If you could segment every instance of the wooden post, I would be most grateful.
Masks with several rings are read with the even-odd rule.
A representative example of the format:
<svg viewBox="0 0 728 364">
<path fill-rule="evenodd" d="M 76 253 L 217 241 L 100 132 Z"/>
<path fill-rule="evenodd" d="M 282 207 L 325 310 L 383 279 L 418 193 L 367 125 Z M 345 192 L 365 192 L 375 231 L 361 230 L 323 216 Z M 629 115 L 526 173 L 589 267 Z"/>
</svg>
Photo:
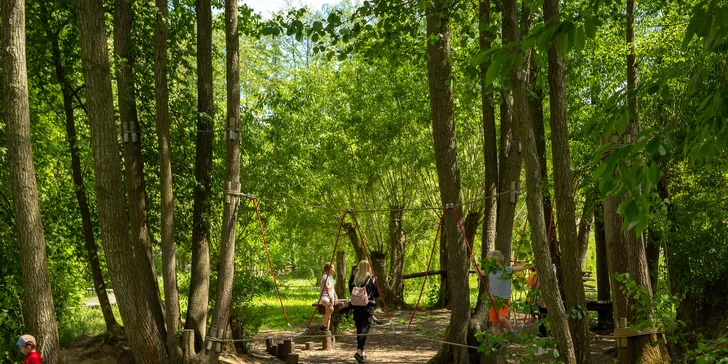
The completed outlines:
<svg viewBox="0 0 728 364">
<path fill-rule="evenodd" d="M 335 341 L 331 331 L 326 331 L 322 337 L 322 344 L 323 350 L 334 350 Z"/>
<path fill-rule="evenodd" d="M 221 339 L 223 339 L 224 332 L 225 331 L 221 329 L 217 329 L 216 332 L 216 338 Z M 215 351 L 219 353 L 222 349 L 222 342 L 218 341 L 215 344 Z"/>
<path fill-rule="evenodd" d="M 274 339 L 270 337 L 267 337 L 265 340 L 266 348 L 266 352 L 270 354 L 271 352 L 271 348 L 273 345 L 273 341 Z"/>
<path fill-rule="evenodd" d="M 299 362 L 299 354 L 297 353 L 290 353 L 289 355 L 288 353 L 287 364 L 298 364 Z"/>
<path fill-rule="evenodd" d="M 620 347 L 624 348 L 628 348 L 629 346 L 629 338 L 625 337 L 621 337 L 620 339 L 619 337 Z M 620 318 L 619 325 L 620 328 L 626 328 L 628 327 L 627 318 L 622 317 L 624 318 Z"/>
<path fill-rule="evenodd" d="M 312 350 L 314 347 L 314 342 L 306 342 L 305 345 L 305 350 Z"/>
<path fill-rule="evenodd" d="M 284 343 L 281 343 L 277 344 L 277 354 L 276 356 L 280 359 L 285 361 L 287 358 L 287 352 L 286 354 Z"/>
<path fill-rule="evenodd" d="M 335 264 L 336 272 L 335 291 L 337 295 L 340 299 L 348 296 L 346 287 L 348 280 L 345 252 L 343 251 L 337 251 L 336 254 L 336 266 Z"/>
<path fill-rule="evenodd" d="M 287 355 L 293 352 L 294 350 L 293 342 L 292 339 L 284 339 L 284 344 L 283 342 L 284 348 L 284 349 Z"/>
<path fill-rule="evenodd" d="M 277 356 L 278 348 L 278 346 L 277 345 L 273 345 L 272 347 L 271 345 L 271 350 L 270 355 L 275 356 Z"/>
</svg>

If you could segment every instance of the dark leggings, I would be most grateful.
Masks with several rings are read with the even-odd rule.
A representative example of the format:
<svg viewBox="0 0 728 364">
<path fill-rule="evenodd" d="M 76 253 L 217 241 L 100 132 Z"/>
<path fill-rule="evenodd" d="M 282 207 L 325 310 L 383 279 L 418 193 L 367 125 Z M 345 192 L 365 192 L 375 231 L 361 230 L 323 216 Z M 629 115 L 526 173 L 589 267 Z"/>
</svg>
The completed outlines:
<svg viewBox="0 0 728 364">
<path fill-rule="evenodd" d="M 364 307 L 354 307 L 353 312 L 354 320 L 357 332 L 357 335 L 365 335 L 369 333 L 374 311 L 374 307 L 370 306 Z M 368 336 L 357 336 L 357 349 L 363 351 L 367 337 Z"/>
</svg>

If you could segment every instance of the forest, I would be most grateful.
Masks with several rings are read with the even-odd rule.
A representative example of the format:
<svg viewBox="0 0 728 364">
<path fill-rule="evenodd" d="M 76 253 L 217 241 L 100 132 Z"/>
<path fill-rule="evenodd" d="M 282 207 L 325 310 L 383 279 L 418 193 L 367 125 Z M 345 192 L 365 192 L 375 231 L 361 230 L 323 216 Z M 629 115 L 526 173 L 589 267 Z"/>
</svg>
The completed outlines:
<svg viewBox="0 0 728 364">
<path fill-rule="evenodd" d="M 18 336 L 31 333 L 37 340 L 37 349 L 45 364 L 78 363 L 285 363 L 265 353 L 267 343 L 293 339 L 294 350 L 287 363 L 354 363 L 358 325 L 345 308 L 334 313 L 330 331 L 319 332 L 322 269 L 332 262 L 338 298 L 350 296 L 345 286 L 354 265 L 370 262 L 379 295 L 365 362 L 430 363 L 728 363 L 728 0 L 333 0 L 318 11 L 292 2 L 272 15 L 257 12 L 243 0 L 1 0 L 0 205 L 0 363 L 23 363 Z M 487 253 L 501 251 L 505 264 L 526 269 L 511 276 L 509 317 L 516 332 L 496 333 L 488 317 L 505 303 L 491 295 L 492 278 L 502 267 Z M 308 341 L 329 350 L 309 350 Z"/>
</svg>

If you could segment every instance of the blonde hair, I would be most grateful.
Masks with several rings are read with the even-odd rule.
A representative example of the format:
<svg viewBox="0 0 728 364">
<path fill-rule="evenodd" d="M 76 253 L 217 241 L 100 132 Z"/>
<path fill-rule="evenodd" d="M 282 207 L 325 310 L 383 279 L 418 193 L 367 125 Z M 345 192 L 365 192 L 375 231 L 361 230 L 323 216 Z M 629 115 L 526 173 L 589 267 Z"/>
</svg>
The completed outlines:
<svg viewBox="0 0 728 364">
<path fill-rule="evenodd" d="M 356 286 L 360 286 L 364 284 L 369 280 L 371 276 L 370 270 L 371 264 L 366 260 L 361 260 L 358 265 L 358 270 L 356 274 L 354 279 L 354 283 Z"/>
<path fill-rule="evenodd" d="M 487 253 L 486 258 L 491 259 L 496 258 L 498 263 L 499 264 L 503 264 L 505 259 L 503 253 L 498 250 L 494 250 Z"/>
</svg>

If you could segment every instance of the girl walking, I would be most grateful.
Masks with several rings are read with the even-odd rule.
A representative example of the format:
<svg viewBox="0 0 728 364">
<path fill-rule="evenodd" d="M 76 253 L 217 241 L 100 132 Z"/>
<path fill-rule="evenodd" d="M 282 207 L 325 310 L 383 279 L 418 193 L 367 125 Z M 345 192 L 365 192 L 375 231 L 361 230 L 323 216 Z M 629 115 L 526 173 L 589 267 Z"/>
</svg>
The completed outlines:
<svg viewBox="0 0 728 364">
<path fill-rule="evenodd" d="M 354 356 L 358 363 L 362 363 L 366 362 L 366 354 L 364 348 L 367 337 L 373 320 L 374 310 L 376 306 L 375 298 L 379 297 L 379 293 L 376 286 L 376 279 L 371 272 L 371 268 L 370 264 L 366 259 L 359 262 L 357 273 L 349 286 L 349 290 L 351 295 L 351 304 L 353 308 L 353 312 L 354 320 L 357 332 L 357 350 Z"/>
</svg>

